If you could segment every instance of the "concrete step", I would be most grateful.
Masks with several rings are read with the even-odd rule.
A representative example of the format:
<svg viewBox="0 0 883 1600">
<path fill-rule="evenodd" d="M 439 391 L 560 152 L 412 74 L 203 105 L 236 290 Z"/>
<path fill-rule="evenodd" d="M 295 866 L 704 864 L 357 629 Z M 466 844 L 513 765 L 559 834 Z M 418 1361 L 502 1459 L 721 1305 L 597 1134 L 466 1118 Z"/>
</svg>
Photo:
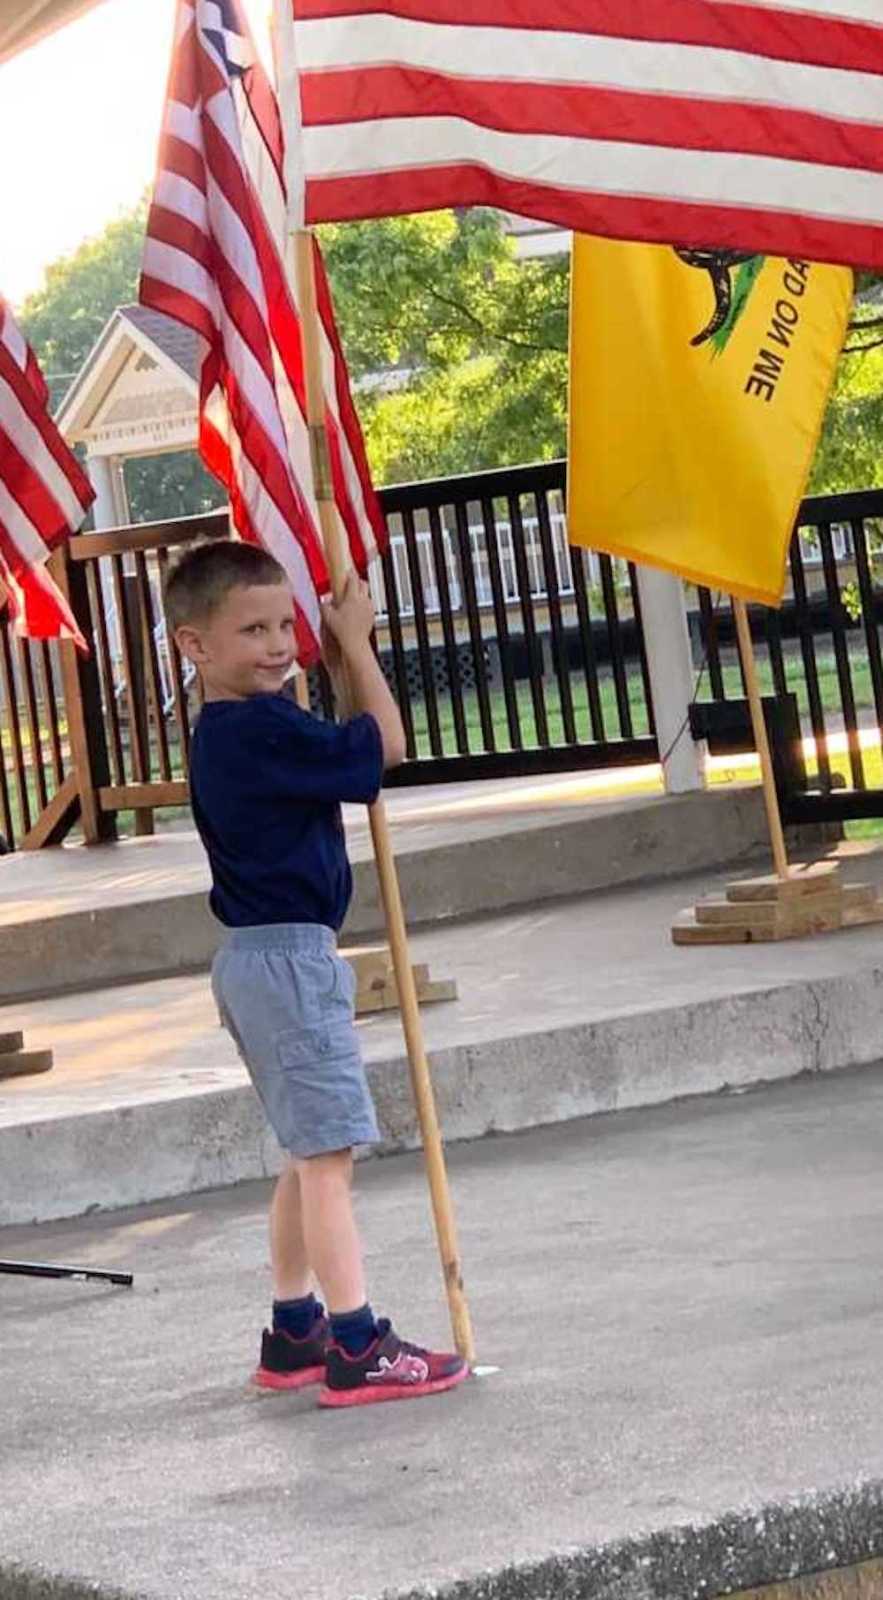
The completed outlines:
<svg viewBox="0 0 883 1600">
<path fill-rule="evenodd" d="M 883 983 L 877 930 L 856 931 L 777 945 L 678 950 L 669 941 L 672 915 L 709 886 L 705 879 L 533 908 L 520 914 L 452 925 L 415 938 L 414 957 L 457 979 L 459 1000 L 426 1008 L 423 1019 L 444 1133 L 452 1143 L 774 1080 L 875 1062 L 883 1056 L 879 1016 Z M 185 977 L 43 1002 L 35 1019 L 33 1042 L 54 1051 L 56 1070 L 45 1079 L 6 1084 L 0 1097 L 0 1223 L 42 1220 L 188 1193 L 273 1173 L 280 1157 L 229 1038 L 219 1028 L 205 977 Z M 387 1014 L 359 1024 L 387 1152 L 413 1148 L 418 1138 L 398 1018 Z M 850 870 L 868 873 L 868 864 L 859 860 Z"/>
<path fill-rule="evenodd" d="M 561 802 L 520 810 L 508 804 L 476 817 L 468 808 L 441 821 L 394 823 L 393 829 L 406 914 L 414 928 L 700 870 L 756 857 L 766 851 L 767 833 L 760 790 L 736 786 L 701 794 L 576 805 Z M 196 835 L 172 833 L 92 850 L 77 848 L 8 856 L 0 865 L 0 1003 L 208 969 L 221 933 L 207 905 L 208 872 Z M 384 920 L 363 810 L 348 816 L 356 892 L 345 935 L 354 944 L 383 935 Z"/>
</svg>

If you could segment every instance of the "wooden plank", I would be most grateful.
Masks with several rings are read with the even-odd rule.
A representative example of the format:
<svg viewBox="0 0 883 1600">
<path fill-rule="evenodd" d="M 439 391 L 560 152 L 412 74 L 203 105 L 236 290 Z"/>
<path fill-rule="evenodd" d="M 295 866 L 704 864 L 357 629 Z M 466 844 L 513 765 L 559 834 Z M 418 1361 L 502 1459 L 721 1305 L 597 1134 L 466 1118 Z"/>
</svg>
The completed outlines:
<svg viewBox="0 0 883 1600">
<path fill-rule="evenodd" d="M 357 997 L 356 1015 L 366 1015 L 388 1010 L 398 1009 L 398 994 L 394 983 L 382 988 L 370 990 Z M 437 980 L 423 983 L 418 988 L 418 1000 L 421 1005 L 458 999 L 456 980 Z"/>
<path fill-rule="evenodd" d="M 773 928 L 780 908 L 775 900 L 766 901 L 734 903 L 723 899 L 708 899 L 697 903 L 694 912 L 696 922 L 702 926 L 733 925 L 745 924 L 748 920 L 754 925 Z"/>
<path fill-rule="evenodd" d="M 788 880 L 783 880 L 773 874 L 738 880 L 727 885 L 726 894 L 731 903 L 760 902 L 809 896 L 829 891 L 840 875 L 840 864 L 835 861 L 822 861 L 790 867 Z"/>
<path fill-rule="evenodd" d="M 720 924 L 701 924 L 697 922 L 693 910 L 688 910 L 674 920 L 671 931 L 673 943 L 679 946 L 716 945 L 741 943 L 772 942 L 777 937 L 772 925 L 762 926 L 752 926 L 746 923 L 732 925 Z"/>
<path fill-rule="evenodd" d="M 844 909 L 863 906 L 872 907 L 877 905 L 880 895 L 878 888 L 875 884 L 857 883 L 844 885 L 843 889 Z"/>
<path fill-rule="evenodd" d="M 738 925 L 744 923 L 758 927 L 775 927 L 784 923 L 816 920 L 840 913 L 843 907 L 843 894 L 838 890 L 831 894 L 806 896 L 775 901 L 732 903 L 726 900 L 712 899 L 699 902 L 695 908 L 696 921 L 703 925 Z"/>
<path fill-rule="evenodd" d="M 228 536 L 230 528 L 229 512 L 220 511 L 181 519 L 77 535 L 69 541 L 67 546 L 71 560 L 79 563 L 88 562 L 103 556 L 124 554 L 135 551 L 154 551 L 192 543 L 198 537 L 216 538 Z"/>
<path fill-rule="evenodd" d="M 843 928 L 853 928 L 873 925 L 883 922 L 883 900 L 878 900 L 870 905 L 846 905 L 843 914 Z"/>
<path fill-rule="evenodd" d="M 52 1051 L 47 1050 L 41 1051 L 20 1051 L 3 1054 L 0 1058 L 0 1080 L 44 1073 L 52 1069 L 53 1063 Z"/>
<path fill-rule="evenodd" d="M 732 1595 L 729 1600 L 879 1600 L 883 1592 L 883 1559 L 874 1559 L 859 1564 L 787 1579 Z"/>
<path fill-rule="evenodd" d="M 0 1034 L 0 1054 L 5 1054 L 20 1051 L 23 1047 L 23 1034 L 20 1032 L 9 1032 Z"/>
<path fill-rule="evenodd" d="M 21 840 L 20 848 L 24 850 L 38 850 L 50 845 L 59 844 L 69 831 L 80 809 L 81 800 L 77 774 L 73 771 L 65 780 L 52 799 L 41 813 L 36 822 Z"/>
<path fill-rule="evenodd" d="M 838 931 L 843 925 L 843 894 L 832 896 L 815 896 L 784 902 L 779 906 L 775 926 L 776 935 L 780 938 L 797 937 L 810 934 Z"/>
<path fill-rule="evenodd" d="M 145 809 L 188 804 L 189 798 L 189 785 L 185 779 L 162 782 L 152 782 L 105 786 L 98 790 L 99 809 L 103 812 Z"/>
<path fill-rule="evenodd" d="M 386 946 L 345 948 L 340 951 L 340 955 L 352 966 L 355 972 L 359 989 L 370 987 L 375 982 L 385 983 L 393 969 L 390 950 Z"/>
<path fill-rule="evenodd" d="M 765 914 L 755 917 L 753 907 L 746 906 L 743 919 L 731 922 L 701 922 L 693 909 L 685 911 L 672 924 L 672 939 L 675 944 L 685 946 L 736 943 L 762 943 L 837 931 L 845 925 L 842 897 L 829 897 L 812 897 L 809 903 L 785 904 L 777 909 L 776 917 L 771 921 Z M 854 915 L 867 914 L 866 908 L 861 908 Z"/>
</svg>

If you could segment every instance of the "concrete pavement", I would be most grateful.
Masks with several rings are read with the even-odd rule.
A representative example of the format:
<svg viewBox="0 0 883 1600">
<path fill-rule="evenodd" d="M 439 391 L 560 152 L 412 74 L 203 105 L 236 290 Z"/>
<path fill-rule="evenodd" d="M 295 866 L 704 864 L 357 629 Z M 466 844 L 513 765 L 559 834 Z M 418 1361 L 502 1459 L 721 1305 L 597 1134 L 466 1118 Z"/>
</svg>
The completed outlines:
<svg viewBox="0 0 883 1600">
<path fill-rule="evenodd" d="M 130 1265 L 137 1272 L 134 1292 L 0 1277 L 0 1600 L 68 1600 L 116 1588 L 154 1600 L 361 1600 L 431 1591 L 455 1600 L 697 1600 L 883 1555 L 883 1070 L 872 1068 L 478 1143 L 451 1152 L 452 1178 L 480 1359 L 502 1370 L 447 1397 L 348 1416 L 319 1414 L 308 1396 L 252 1399 L 244 1385 L 269 1291 L 264 1263 L 266 1189 L 259 1185 L 92 1221 L 0 1232 L 0 1255 Z M 406 1155 L 363 1168 L 358 1185 L 375 1299 L 413 1336 L 443 1341 L 447 1333 L 423 1180 L 416 1159 Z M 57 1577 L 43 1587 L 23 1575 L 38 1569 Z"/>
</svg>

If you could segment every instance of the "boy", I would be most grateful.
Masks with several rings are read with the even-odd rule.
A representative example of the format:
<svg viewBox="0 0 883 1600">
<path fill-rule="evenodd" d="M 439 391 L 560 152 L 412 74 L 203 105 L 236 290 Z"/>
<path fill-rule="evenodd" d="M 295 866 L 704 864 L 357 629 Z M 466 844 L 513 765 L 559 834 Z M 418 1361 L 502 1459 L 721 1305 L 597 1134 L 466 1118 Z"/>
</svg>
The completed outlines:
<svg viewBox="0 0 883 1600">
<path fill-rule="evenodd" d="M 459 1356 L 431 1352 L 401 1340 L 386 1320 L 376 1321 L 367 1299 L 361 1251 L 351 1201 L 352 1148 L 379 1138 L 354 1026 L 354 974 L 335 949 L 352 888 L 339 802 L 374 802 L 386 768 L 405 759 L 402 721 L 370 645 L 374 610 L 366 588 L 352 575 L 340 603 L 323 607 L 323 654 L 332 676 L 344 669 L 355 716 L 339 727 L 314 718 L 280 693 L 295 659 L 293 597 L 283 569 L 261 548 L 231 540 L 192 547 L 179 561 L 166 587 L 167 616 L 179 648 L 199 672 L 205 701 L 192 740 L 190 777 L 193 817 L 209 857 L 213 882 L 211 909 L 230 932 L 214 963 L 212 981 L 220 1016 L 237 1045 L 287 1160 L 273 1197 L 269 1222 L 274 1291 L 272 1329 L 264 1331 L 256 1382 L 271 1389 L 293 1389 L 321 1381 L 320 1405 L 338 1407 L 417 1397 L 453 1388 L 470 1374 Z M 328 1316 L 314 1295 L 314 1275 L 328 1304 Z"/>
</svg>

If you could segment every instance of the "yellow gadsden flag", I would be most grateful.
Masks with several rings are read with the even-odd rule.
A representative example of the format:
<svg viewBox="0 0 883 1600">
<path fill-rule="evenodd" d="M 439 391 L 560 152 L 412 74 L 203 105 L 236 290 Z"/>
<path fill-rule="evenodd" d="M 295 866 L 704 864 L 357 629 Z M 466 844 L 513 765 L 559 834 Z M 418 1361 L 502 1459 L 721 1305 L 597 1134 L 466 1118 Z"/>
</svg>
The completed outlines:
<svg viewBox="0 0 883 1600">
<path fill-rule="evenodd" d="M 691 251 L 576 237 L 573 256 L 568 520 L 570 541 L 667 569 L 712 588 L 777 606 L 781 598 L 789 540 L 813 459 L 851 307 L 853 278 L 849 270 L 733 252 Z"/>
</svg>

